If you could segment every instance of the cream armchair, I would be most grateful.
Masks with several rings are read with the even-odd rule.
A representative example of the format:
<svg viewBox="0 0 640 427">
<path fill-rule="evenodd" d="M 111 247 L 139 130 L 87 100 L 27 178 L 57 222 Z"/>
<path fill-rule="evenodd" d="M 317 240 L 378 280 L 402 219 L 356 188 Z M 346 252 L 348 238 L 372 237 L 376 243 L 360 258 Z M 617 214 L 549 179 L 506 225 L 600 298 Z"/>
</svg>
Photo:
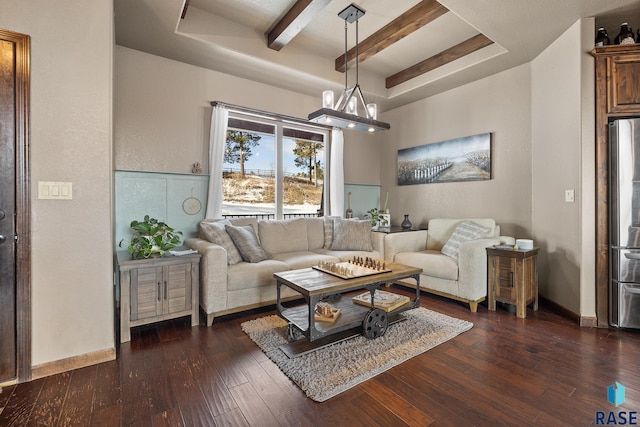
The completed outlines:
<svg viewBox="0 0 640 427">
<path fill-rule="evenodd" d="M 500 244 L 514 244 L 515 238 L 507 236 L 500 236 L 500 228 L 493 219 L 431 219 L 428 224 L 428 230 L 423 230 L 386 234 L 385 239 L 385 259 L 395 262 L 424 269 L 420 279 L 420 289 L 425 291 L 469 304 L 471 311 L 476 313 L 478 303 L 484 301 L 487 295 L 487 263 L 486 248 Z M 458 227 L 463 221 L 478 230 L 482 230 L 483 234 L 489 237 L 475 238 L 461 230 L 463 226 Z M 452 256 L 451 246 L 456 246 L 457 256 Z M 472 238 L 466 241 L 454 241 L 462 235 L 462 240 Z M 444 246 L 448 255 L 442 253 Z M 415 286 L 415 282 L 406 284 Z M 457 228 L 456 236 L 452 237 Z"/>
</svg>

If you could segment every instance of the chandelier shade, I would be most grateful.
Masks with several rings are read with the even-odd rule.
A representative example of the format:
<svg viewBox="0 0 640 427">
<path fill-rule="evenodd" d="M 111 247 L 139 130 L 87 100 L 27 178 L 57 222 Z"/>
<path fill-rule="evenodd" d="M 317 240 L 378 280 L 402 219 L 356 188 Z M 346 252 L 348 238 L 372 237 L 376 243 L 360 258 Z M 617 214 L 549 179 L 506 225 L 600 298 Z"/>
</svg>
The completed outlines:
<svg viewBox="0 0 640 427">
<path fill-rule="evenodd" d="M 358 82 L 358 19 L 366 14 L 364 10 L 352 3 L 337 15 L 345 21 L 345 65 L 347 61 L 347 32 L 349 23 L 356 22 L 355 71 L 355 85 L 348 87 L 347 67 L 345 67 L 345 88 L 338 100 L 334 105 L 334 95 L 332 91 L 324 91 L 322 95 L 322 108 L 309 114 L 308 120 L 313 122 L 346 129 L 352 129 L 362 131 L 373 132 L 390 129 L 390 124 L 377 120 L 377 105 L 373 103 L 367 103 Z M 357 114 L 360 109 L 361 115 Z"/>
</svg>

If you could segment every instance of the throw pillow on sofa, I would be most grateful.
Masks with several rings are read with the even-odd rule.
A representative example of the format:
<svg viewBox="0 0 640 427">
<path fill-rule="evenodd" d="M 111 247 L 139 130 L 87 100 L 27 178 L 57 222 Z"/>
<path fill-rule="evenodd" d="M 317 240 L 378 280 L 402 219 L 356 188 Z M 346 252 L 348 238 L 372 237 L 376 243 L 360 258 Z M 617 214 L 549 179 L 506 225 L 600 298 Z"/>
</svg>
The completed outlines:
<svg viewBox="0 0 640 427">
<path fill-rule="evenodd" d="M 461 243 L 486 237 L 488 237 L 491 230 L 473 222 L 464 220 L 458 223 L 452 234 L 441 250 L 442 253 L 457 260 Z"/>
<path fill-rule="evenodd" d="M 333 236 L 334 220 L 342 218 L 338 216 L 324 216 L 324 249 L 330 249 L 333 242 Z"/>
<path fill-rule="evenodd" d="M 227 232 L 225 228 L 227 225 L 231 226 L 231 223 L 227 219 L 214 222 L 201 222 L 199 226 L 200 228 L 200 233 L 201 237 L 211 242 L 221 246 L 226 250 L 228 265 L 233 265 L 239 263 L 242 259 L 241 255 L 233 241 Z"/>
<path fill-rule="evenodd" d="M 261 246 L 253 227 L 251 225 L 239 226 L 226 225 L 225 228 L 227 232 L 235 244 L 243 260 L 252 263 L 256 263 L 269 258 L 269 256 Z"/>
<path fill-rule="evenodd" d="M 334 229 L 333 230 L 333 241 L 331 245 L 331 250 L 348 250 L 369 251 L 373 250 L 371 239 L 371 220 L 355 220 L 351 219 L 347 220 L 338 218 L 333 220 Z"/>
</svg>

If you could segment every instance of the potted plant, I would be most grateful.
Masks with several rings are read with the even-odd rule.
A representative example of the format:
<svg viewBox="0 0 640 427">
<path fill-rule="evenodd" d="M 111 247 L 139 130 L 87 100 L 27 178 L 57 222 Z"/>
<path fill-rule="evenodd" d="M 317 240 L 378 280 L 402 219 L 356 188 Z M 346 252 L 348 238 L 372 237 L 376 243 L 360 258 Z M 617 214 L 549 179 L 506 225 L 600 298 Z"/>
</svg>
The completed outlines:
<svg viewBox="0 0 640 427">
<path fill-rule="evenodd" d="M 388 216 L 384 214 L 377 208 L 373 208 L 368 210 L 365 216 L 371 220 L 372 229 L 376 230 L 380 227 L 387 227 L 391 224 L 389 224 Z"/>
<path fill-rule="evenodd" d="M 182 232 L 176 231 L 165 223 L 150 217 L 146 214 L 143 221 L 134 220 L 129 224 L 133 231 L 132 236 L 128 246 L 128 250 L 132 255 L 134 259 L 147 258 L 155 256 L 162 256 L 167 251 L 177 246 L 181 241 Z M 123 247 L 124 239 L 119 242 L 119 247 Z"/>
</svg>

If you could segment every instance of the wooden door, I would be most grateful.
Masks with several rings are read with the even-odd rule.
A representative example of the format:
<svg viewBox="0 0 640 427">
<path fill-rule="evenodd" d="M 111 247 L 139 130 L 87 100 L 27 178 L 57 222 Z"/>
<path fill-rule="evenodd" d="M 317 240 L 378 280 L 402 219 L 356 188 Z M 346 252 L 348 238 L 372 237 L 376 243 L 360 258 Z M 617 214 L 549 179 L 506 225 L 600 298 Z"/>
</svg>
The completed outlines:
<svg viewBox="0 0 640 427">
<path fill-rule="evenodd" d="M 506 257 L 497 257 L 497 270 L 498 277 L 495 290 L 496 300 L 507 302 L 515 303 L 516 299 L 516 293 L 514 273 L 514 259 Z"/>
<path fill-rule="evenodd" d="M 192 263 L 184 263 L 182 264 L 166 266 L 165 275 L 165 303 L 166 305 L 165 312 L 170 314 L 191 309 L 191 285 L 192 281 L 191 274 Z"/>
<path fill-rule="evenodd" d="M 137 320 L 153 318 L 163 314 L 163 266 L 153 265 L 149 267 L 141 267 L 131 271 L 131 309 L 131 313 L 130 320 L 134 321 Z"/>
<path fill-rule="evenodd" d="M 21 382 L 31 380 L 31 314 L 30 291 L 30 205 L 28 169 L 29 121 L 30 41 L 29 36 L 0 29 L 0 344 L 0 383 L 16 379 Z"/>
<path fill-rule="evenodd" d="M 15 59 L 14 44 L 8 41 L 0 40 L 0 114 L 2 126 L 0 126 L 0 273 L 0 343 L 0 381 L 12 379 L 16 377 L 16 345 L 17 339 L 15 331 L 16 317 L 16 296 L 15 233 L 15 156 L 15 103 L 14 99 L 15 85 L 15 70 L 13 65 Z"/>
</svg>

